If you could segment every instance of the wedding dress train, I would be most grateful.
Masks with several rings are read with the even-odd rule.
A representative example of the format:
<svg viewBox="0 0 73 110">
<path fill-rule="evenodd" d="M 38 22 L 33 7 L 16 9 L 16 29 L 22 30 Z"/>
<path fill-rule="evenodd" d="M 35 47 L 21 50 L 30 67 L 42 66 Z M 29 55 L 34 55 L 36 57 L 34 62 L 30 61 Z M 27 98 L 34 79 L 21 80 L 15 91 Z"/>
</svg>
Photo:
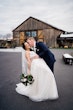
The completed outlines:
<svg viewBox="0 0 73 110">
<path fill-rule="evenodd" d="M 37 58 L 39 59 L 34 59 L 31 64 L 31 73 L 34 79 L 34 80 L 33 84 L 26 86 L 22 83 L 16 84 L 17 88 L 16 86 L 16 92 L 22 95 L 24 95 L 30 98 L 31 100 L 39 102 L 37 101 L 41 101 L 49 99 L 53 100 L 58 98 L 58 92 L 56 83 L 54 75 L 50 69 L 42 58 Z M 36 56 L 34 55 L 37 53 L 31 52 L 30 52 L 30 57 Z"/>
</svg>

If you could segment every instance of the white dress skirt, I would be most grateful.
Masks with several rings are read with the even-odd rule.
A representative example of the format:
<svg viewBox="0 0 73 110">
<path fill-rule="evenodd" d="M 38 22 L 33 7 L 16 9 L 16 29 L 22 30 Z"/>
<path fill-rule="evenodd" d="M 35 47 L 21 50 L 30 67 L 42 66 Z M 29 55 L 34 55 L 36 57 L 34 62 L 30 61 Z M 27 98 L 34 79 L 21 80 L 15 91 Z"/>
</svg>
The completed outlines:
<svg viewBox="0 0 73 110">
<path fill-rule="evenodd" d="M 50 69 L 42 58 L 37 58 L 39 59 L 34 59 L 31 64 L 31 73 L 34 79 L 34 80 L 33 84 L 26 86 L 22 83 L 16 84 L 17 88 L 16 86 L 16 92 L 22 95 L 24 95 L 28 97 L 33 101 L 40 102 L 38 101 L 43 101 L 48 99 L 50 100 L 54 100 L 58 98 L 58 92 L 56 83 L 54 75 Z M 36 56 L 34 55 L 37 53 L 31 52 L 30 52 L 30 57 Z"/>
</svg>

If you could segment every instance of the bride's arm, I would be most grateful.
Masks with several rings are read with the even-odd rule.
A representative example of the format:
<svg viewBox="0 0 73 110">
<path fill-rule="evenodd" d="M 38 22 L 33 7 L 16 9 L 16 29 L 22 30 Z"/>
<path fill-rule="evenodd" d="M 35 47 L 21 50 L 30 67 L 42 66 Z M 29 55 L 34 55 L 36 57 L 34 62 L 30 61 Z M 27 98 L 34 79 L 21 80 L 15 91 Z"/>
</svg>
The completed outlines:
<svg viewBox="0 0 73 110">
<path fill-rule="evenodd" d="M 31 62 L 30 57 L 30 52 L 28 51 L 26 51 L 25 56 L 28 62 Z"/>
</svg>

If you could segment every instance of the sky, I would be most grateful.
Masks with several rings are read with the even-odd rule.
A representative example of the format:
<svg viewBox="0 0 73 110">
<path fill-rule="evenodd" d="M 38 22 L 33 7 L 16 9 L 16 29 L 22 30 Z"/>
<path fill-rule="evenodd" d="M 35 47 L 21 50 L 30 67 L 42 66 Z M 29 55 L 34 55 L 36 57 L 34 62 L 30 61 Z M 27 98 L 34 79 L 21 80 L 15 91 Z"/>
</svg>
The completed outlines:
<svg viewBox="0 0 73 110">
<path fill-rule="evenodd" d="M 12 35 L 12 30 L 14 29 L 29 17 L 31 16 L 45 22 L 49 24 L 65 31 L 72 32 L 73 32 L 73 0 L 0 0 L 0 34 L 4 34 L 11 33 Z"/>
</svg>

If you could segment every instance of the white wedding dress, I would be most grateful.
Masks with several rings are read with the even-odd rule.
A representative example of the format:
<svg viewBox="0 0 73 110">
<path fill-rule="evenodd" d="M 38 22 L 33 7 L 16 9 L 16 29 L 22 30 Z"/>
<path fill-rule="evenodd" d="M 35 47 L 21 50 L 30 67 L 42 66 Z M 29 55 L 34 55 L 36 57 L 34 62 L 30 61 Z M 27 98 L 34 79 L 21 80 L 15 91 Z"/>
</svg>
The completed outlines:
<svg viewBox="0 0 73 110">
<path fill-rule="evenodd" d="M 45 62 L 42 58 L 37 58 L 39 59 L 34 59 L 31 64 L 31 74 L 33 75 L 34 79 L 34 80 L 33 84 L 26 86 L 22 83 L 16 84 L 17 88 L 16 86 L 16 92 L 22 95 L 24 95 L 28 97 L 33 101 L 38 101 L 36 102 L 46 100 L 48 99 L 53 100 L 58 98 L 58 92 L 56 83 L 55 78 L 52 72 L 48 66 L 47 66 Z M 37 54 L 33 52 L 33 51 L 30 51 L 30 57 L 36 56 L 34 55 Z"/>
</svg>

